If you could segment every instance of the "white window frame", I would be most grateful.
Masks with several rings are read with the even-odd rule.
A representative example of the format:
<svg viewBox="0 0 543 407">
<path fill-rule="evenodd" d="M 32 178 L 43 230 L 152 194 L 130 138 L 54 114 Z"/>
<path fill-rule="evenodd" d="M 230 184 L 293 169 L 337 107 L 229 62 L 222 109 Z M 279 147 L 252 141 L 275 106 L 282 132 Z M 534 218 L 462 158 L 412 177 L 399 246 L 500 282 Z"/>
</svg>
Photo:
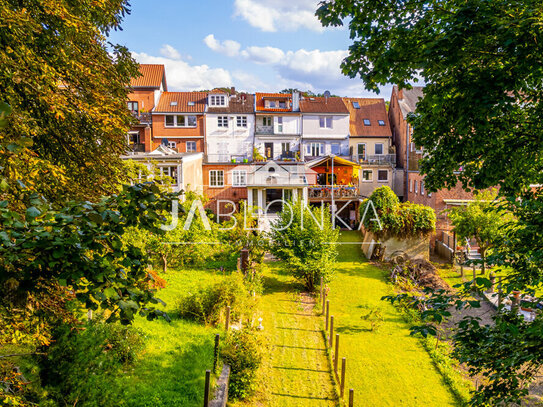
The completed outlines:
<svg viewBox="0 0 543 407">
<path fill-rule="evenodd" d="M 178 115 L 169 114 L 165 116 L 164 123 L 164 127 L 167 128 L 196 128 L 197 126 L 197 116 L 193 115 L 184 115 L 176 114 Z M 178 125 L 178 117 L 184 117 L 184 124 L 182 125 Z M 173 120 L 173 125 L 168 125 L 167 122 L 167 118 L 172 116 Z M 190 122 L 191 118 L 194 118 L 194 125 L 189 125 L 189 120 Z"/>
<path fill-rule="evenodd" d="M 168 147 L 173 149 L 177 148 L 177 142 L 173 141 L 168 141 Z"/>
<path fill-rule="evenodd" d="M 424 182 L 422 181 L 420 181 L 420 193 L 422 197 L 424 194 Z"/>
<path fill-rule="evenodd" d="M 236 126 L 238 127 L 247 128 L 247 116 L 236 116 Z"/>
<path fill-rule="evenodd" d="M 318 157 L 322 156 L 323 154 L 323 143 L 316 142 L 312 142 L 307 144 L 307 153 L 309 156 Z M 318 155 L 313 155 L 314 147 L 316 152 L 318 149 Z"/>
<path fill-rule="evenodd" d="M 228 128 L 228 116 L 217 116 L 217 127 L 222 128 Z"/>
<path fill-rule="evenodd" d="M 273 117 L 271 116 L 263 116 L 262 119 L 262 125 L 264 126 L 268 126 L 268 127 L 273 125 Z"/>
<path fill-rule="evenodd" d="M 325 128 L 332 129 L 333 127 L 333 117 L 331 116 L 319 116 L 319 124 L 320 128 Z"/>
<path fill-rule="evenodd" d="M 387 170 L 377 170 L 377 181 L 380 182 L 389 182 L 389 171 Z M 378 176 L 384 172 L 385 174 L 386 172 L 386 179 L 384 180 L 379 179 L 380 177 Z"/>
<path fill-rule="evenodd" d="M 210 95 L 209 100 L 209 106 L 226 106 L 226 96 L 224 95 Z"/>
<path fill-rule="evenodd" d="M 414 194 L 417 195 L 418 193 L 418 184 L 417 180 L 414 180 Z"/>
<path fill-rule="evenodd" d="M 245 170 L 233 170 L 232 173 L 232 186 L 235 187 L 246 187 L 247 183 L 247 171 Z"/>
<path fill-rule="evenodd" d="M 179 172 L 178 170 L 178 166 L 158 166 L 161 176 L 167 176 L 172 178 L 173 180 L 173 186 L 177 186 L 179 181 L 178 176 Z M 172 175 L 173 172 L 176 175 Z"/>
<path fill-rule="evenodd" d="M 283 133 L 284 129 L 283 122 L 283 118 L 282 116 L 278 116 L 277 119 L 277 129 L 278 133 Z"/>
<path fill-rule="evenodd" d="M 364 152 L 362 160 L 365 161 L 367 156 L 367 143 L 357 143 L 356 154 L 356 158 L 357 156 L 358 161 L 360 161 L 360 157 L 359 148 L 360 145 L 364 145 Z"/>
<path fill-rule="evenodd" d="M 362 172 L 362 182 L 373 182 L 373 170 L 371 169 L 363 169 Z M 370 176 L 369 179 L 364 179 L 364 173 L 369 173 Z"/>
<path fill-rule="evenodd" d="M 196 141 L 187 141 L 186 144 L 186 152 L 196 152 L 197 150 L 197 145 Z M 189 149 L 189 144 L 194 146 L 194 148 L 193 149 Z"/>
<path fill-rule="evenodd" d="M 224 186 L 224 170 L 209 170 L 209 186 L 213 188 L 223 188 Z"/>
<path fill-rule="evenodd" d="M 411 178 L 409 181 L 409 191 L 410 193 L 413 192 L 413 181 Z"/>
<path fill-rule="evenodd" d="M 374 146 L 374 151 L 375 155 L 384 155 L 384 143 L 375 143 Z M 379 153 L 377 151 L 377 146 L 380 145 L 381 147 L 381 151 L 383 152 Z"/>
</svg>

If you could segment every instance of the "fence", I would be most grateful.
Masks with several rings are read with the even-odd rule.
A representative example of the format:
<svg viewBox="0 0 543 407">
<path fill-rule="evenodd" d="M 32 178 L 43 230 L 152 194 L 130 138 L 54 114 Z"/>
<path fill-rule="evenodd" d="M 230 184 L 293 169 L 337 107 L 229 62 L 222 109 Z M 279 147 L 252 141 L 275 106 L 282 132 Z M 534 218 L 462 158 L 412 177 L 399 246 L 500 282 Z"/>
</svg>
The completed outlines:
<svg viewBox="0 0 543 407">
<path fill-rule="evenodd" d="M 339 386 L 339 396 L 343 401 L 345 397 L 346 371 L 346 357 L 341 357 L 341 370 L 339 370 L 340 351 L 340 335 L 336 333 L 334 342 L 334 316 L 330 314 L 330 301 L 327 299 L 329 290 L 324 285 L 322 277 L 321 276 L 320 287 L 320 295 L 322 302 L 322 314 L 325 318 L 325 328 L 323 333 L 326 345 L 330 350 L 332 358 L 332 364 L 333 376 L 337 385 Z M 349 392 L 348 407 L 354 407 L 354 389 L 350 388 Z"/>
</svg>

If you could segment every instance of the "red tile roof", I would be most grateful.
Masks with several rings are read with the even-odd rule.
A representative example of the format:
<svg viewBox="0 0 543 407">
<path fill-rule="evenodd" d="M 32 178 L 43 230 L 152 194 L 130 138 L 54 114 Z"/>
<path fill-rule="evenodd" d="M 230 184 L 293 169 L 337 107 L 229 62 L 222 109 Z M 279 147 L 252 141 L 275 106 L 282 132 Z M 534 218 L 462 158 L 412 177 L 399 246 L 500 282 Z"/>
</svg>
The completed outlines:
<svg viewBox="0 0 543 407">
<path fill-rule="evenodd" d="M 342 98 L 336 97 L 329 97 L 327 100 L 323 97 L 309 97 L 301 100 L 300 105 L 300 111 L 303 113 L 332 113 L 349 114 L 349 111 L 346 106 Z"/>
<path fill-rule="evenodd" d="M 131 87 L 136 88 L 136 87 L 153 88 L 159 89 L 162 83 L 164 86 L 164 90 L 167 90 L 165 74 L 165 69 L 164 65 L 160 64 L 140 64 L 140 73 L 143 75 L 136 78 L 132 78 L 131 83 Z"/>
<path fill-rule="evenodd" d="M 392 137 L 384 99 L 380 98 L 342 98 L 346 106 L 350 113 L 350 137 Z M 370 119 L 370 126 L 364 125 L 364 119 Z M 353 106 L 353 102 L 358 102 L 360 108 L 358 109 Z M 380 120 L 384 121 L 385 126 L 380 126 L 378 122 Z"/>
<path fill-rule="evenodd" d="M 207 100 L 207 92 L 163 92 L 158 103 L 153 112 L 154 113 L 204 113 Z"/>
<path fill-rule="evenodd" d="M 291 108 L 266 108 L 265 105 L 264 99 L 271 99 L 275 98 L 280 99 L 288 98 L 290 104 L 291 102 L 291 95 L 283 93 L 256 93 L 256 112 L 292 112 Z"/>
</svg>

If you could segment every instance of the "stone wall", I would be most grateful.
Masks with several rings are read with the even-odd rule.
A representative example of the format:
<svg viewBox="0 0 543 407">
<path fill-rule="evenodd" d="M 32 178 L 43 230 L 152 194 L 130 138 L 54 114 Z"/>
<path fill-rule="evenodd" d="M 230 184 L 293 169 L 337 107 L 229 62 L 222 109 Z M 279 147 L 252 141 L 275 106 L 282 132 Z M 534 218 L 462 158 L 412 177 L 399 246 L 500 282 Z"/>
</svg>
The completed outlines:
<svg viewBox="0 0 543 407">
<path fill-rule="evenodd" d="M 429 260 L 430 242 L 430 237 L 413 237 L 405 239 L 400 239 L 393 237 L 382 240 L 380 240 L 371 232 L 367 231 L 363 231 L 363 239 L 362 250 L 369 260 L 378 245 L 385 248 L 383 261 L 390 260 L 392 255 L 396 252 L 400 251 L 403 252 L 412 259 L 422 259 Z"/>
</svg>

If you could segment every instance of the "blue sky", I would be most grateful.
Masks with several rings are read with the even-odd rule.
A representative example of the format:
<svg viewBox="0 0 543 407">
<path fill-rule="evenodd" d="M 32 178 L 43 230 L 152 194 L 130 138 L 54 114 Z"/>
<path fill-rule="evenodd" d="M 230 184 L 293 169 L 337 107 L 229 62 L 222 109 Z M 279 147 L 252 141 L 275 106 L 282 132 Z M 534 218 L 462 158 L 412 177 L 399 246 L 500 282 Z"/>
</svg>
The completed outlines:
<svg viewBox="0 0 543 407">
<path fill-rule="evenodd" d="M 323 28 L 313 15 L 319 0 L 225 0 L 183 1 L 163 0 L 159 1 L 141 0 L 131 0 L 132 13 L 125 18 L 122 31 L 113 32 L 110 36 L 110 41 L 127 46 L 140 63 L 162 63 L 166 65 L 169 90 L 177 91 L 205 89 L 221 86 L 235 86 L 238 90 L 255 91 L 278 91 L 285 88 L 295 87 L 320 93 L 327 90 L 342 96 L 377 96 L 365 90 L 360 80 L 347 78 L 341 74 L 339 64 L 346 55 L 349 44 L 348 31 L 343 28 Z M 379 96 L 388 99 L 390 95 L 390 87 L 385 87 Z"/>
</svg>

